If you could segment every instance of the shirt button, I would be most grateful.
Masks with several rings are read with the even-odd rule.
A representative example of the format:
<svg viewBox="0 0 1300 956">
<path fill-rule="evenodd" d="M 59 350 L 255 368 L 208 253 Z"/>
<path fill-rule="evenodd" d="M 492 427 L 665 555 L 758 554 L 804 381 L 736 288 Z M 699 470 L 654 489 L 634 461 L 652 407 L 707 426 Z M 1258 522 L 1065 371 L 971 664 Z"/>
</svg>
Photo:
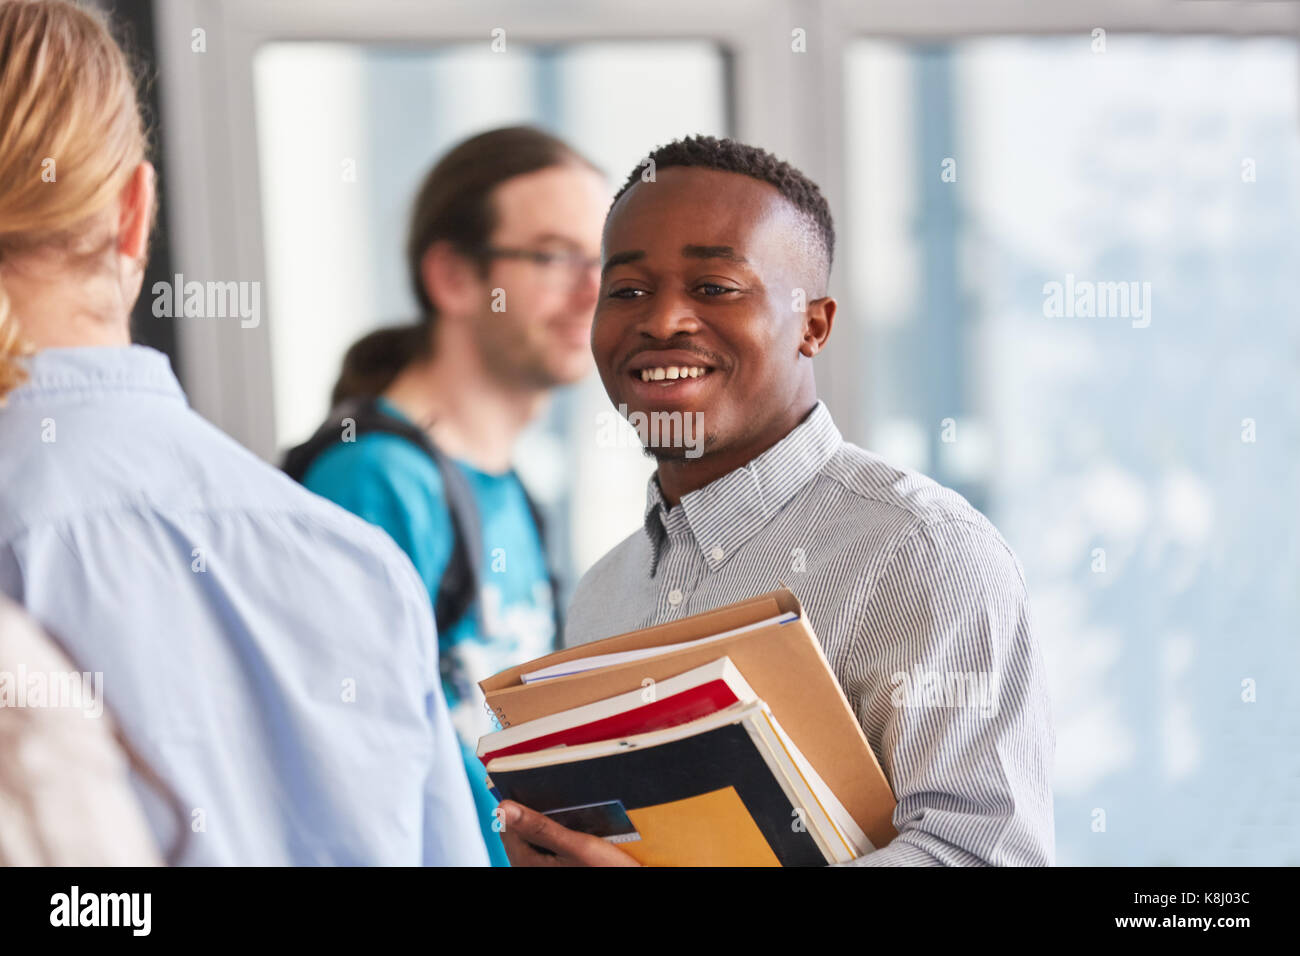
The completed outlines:
<svg viewBox="0 0 1300 956">
<path fill-rule="evenodd" d="M 675 607 L 681 604 L 683 597 L 682 590 L 675 588 L 668 593 L 668 600 L 670 604 Z"/>
<path fill-rule="evenodd" d="M 710 553 L 712 560 L 716 562 L 722 561 L 725 555 L 724 550 L 719 546 L 714 546 Z"/>
</svg>

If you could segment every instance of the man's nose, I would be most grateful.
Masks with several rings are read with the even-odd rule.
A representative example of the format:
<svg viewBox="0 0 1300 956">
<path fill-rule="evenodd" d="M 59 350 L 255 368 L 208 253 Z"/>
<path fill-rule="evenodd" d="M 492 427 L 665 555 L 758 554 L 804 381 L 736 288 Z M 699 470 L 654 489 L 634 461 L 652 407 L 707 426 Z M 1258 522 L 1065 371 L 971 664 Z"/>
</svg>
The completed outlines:
<svg viewBox="0 0 1300 956">
<path fill-rule="evenodd" d="M 700 321 L 690 301 L 679 297 L 661 293 L 651 304 L 636 325 L 639 331 L 660 339 L 669 339 L 678 334 L 698 332 L 700 325 Z"/>
<path fill-rule="evenodd" d="M 593 308 L 598 298 L 600 283 L 600 264 L 596 263 L 576 273 L 571 292 L 578 306 L 585 309 Z"/>
</svg>

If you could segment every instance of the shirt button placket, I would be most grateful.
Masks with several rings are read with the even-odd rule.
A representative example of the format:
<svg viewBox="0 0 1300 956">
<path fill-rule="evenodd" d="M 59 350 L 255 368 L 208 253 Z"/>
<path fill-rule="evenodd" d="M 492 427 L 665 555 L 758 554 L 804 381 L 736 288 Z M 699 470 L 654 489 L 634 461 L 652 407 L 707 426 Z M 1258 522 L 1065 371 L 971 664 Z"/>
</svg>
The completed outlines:
<svg viewBox="0 0 1300 956">
<path fill-rule="evenodd" d="M 679 616 L 685 606 L 687 590 L 692 581 L 689 565 L 689 552 L 686 548 L 677 547 L 670 550 L 665 569 L 663 588 L 660 599 L 660 620 L 668 620 Z"/>
<path fill-rule="evenodd" d="M 702 561 L 699 549 L 680 510 L 675 508 L 666 522 L 668 534 L 663 559 L 663 581 L 658 604 L 658 618 L 661 622 L 679 618 L 686 609 L 688 596 L 698 581 Z"/>
</svg>

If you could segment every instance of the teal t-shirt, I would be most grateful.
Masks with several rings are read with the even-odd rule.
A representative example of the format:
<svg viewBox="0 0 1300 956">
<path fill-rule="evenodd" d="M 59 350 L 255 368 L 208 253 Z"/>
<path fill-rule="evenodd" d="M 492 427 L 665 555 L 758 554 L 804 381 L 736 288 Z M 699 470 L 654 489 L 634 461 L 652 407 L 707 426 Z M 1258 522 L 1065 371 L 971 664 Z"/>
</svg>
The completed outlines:
<svg viewBox="0 0 1300 956">
<path fill-rule="evenodd" d="M 513 470 L 500 475 L 483 472 L 463 462 L 454 461 L 467 478 L 478 506 L 483 536 L 483 567 L 479 568 L 480 593 L 465 615 L 447 632 L 438 635 L 443 691 L 460 740 L 484 835 L 494 865 L 508 865 L 499 836 L 492 827 L 496 801 L 486 787 L 484 767 L 475 755 L 479 737 L 494 729 L 476 682 L 504 669 L 551 652 L 556 642 L 552 594 L 543 547 L 520 481 Z M 367 433 L 353 442 L 341 442 L 322 453 L 306 473 L 303 485 L 385 530 L 411 559 L 433 602 L 453 549 L 453 533 L 441 475 L 431 459 L 410 441 L 395 435 Z M 406 420 L 394 406 L 381 400 L 379 406 L 385 413 Z"/>
</svg>

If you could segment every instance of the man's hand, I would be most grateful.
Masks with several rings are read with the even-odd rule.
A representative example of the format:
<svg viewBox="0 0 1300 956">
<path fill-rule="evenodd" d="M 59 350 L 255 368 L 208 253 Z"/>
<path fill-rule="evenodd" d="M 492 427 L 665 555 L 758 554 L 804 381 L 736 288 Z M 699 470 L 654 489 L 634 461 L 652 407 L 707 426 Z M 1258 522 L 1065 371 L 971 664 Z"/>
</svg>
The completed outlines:
<svg viewBox="0 0 1300 956">
<path fill-rule="evenodd" d="M 613 844 L 601 838 L 566 828 L 544 815 L 507 799 L 499 805 L 506 826 L 500 835 L 512 866 L 532 867 L 609 866 L 639 866 L 636 860 Z M 539 847 L 552 852 L 550 854 L 539 852 Z"/>
</svg>

